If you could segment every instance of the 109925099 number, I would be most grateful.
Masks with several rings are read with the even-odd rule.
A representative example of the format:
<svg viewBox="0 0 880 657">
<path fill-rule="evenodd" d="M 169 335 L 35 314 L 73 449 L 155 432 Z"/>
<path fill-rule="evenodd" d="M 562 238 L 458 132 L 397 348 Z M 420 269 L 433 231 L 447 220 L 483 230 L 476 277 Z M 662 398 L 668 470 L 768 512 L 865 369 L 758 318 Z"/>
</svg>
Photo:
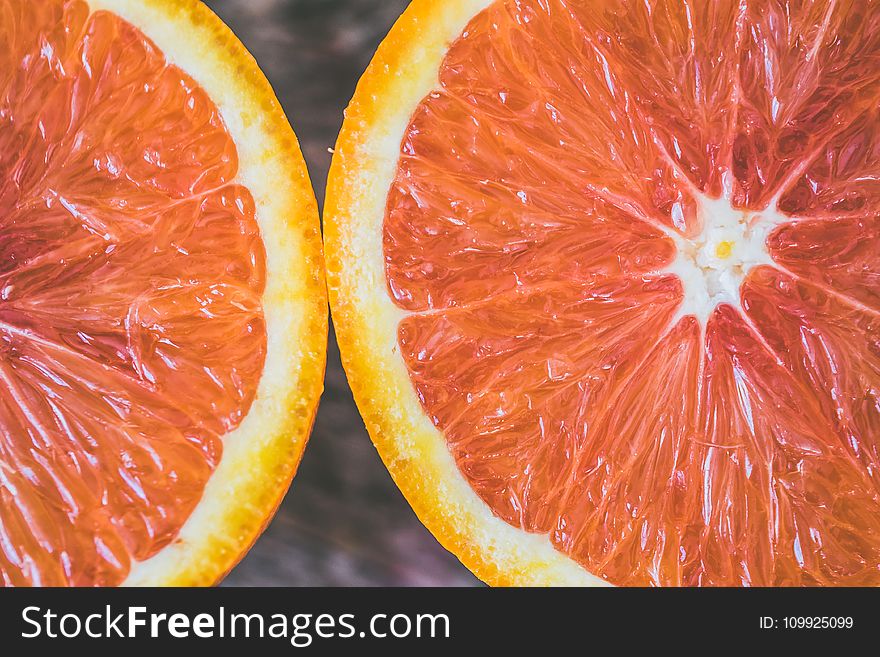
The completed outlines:
<svg viewBox="0 0 880 657">
<path fill-rule="evenodd" d="M 790 629 L 851 629 L 854 625 L 854 621 L 852 617 L 836 616 L 790 616 L 782 618 L 781 628 Z"/>
</svg>

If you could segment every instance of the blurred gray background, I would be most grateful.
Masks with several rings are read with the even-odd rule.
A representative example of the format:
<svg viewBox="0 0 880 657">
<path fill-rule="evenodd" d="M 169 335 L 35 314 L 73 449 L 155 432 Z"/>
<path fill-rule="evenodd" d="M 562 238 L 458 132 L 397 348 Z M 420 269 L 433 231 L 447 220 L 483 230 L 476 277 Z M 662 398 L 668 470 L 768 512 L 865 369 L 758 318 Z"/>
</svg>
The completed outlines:
<svg viewBox="0 0 880 657">
<path fill-rule="evenodd" d="M 479 582 L 424 529 L 394 484 L 373 447 L 353 401 L 339 359 L 339 352 L 331 329 L 325 389 L 313 434 L 294 483 L 271 525 L 244 560 L 223 583 L 228 586 L 470 586 Z M 204 0 L 233 30 L 257 60 L 273 86 L 301 142 L 319 204 L 323 207 L 324 191 L 333 146 L 343 118 L 343 112 L 377 45 L 406 6 L 409 0 Z"/>
</svg>

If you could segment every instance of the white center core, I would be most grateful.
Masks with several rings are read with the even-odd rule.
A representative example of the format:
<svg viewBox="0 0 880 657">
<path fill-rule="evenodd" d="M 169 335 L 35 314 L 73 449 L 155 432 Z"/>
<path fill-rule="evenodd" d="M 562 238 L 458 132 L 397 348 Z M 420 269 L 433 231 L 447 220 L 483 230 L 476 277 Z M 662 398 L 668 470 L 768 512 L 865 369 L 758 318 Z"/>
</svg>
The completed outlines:
<svg viewBox="0 0 880 657">
<path fill-rule="evenodd" d="M 756 266 L 773 264 L 766 245 L 768 235 L 782 220 L 773 206 L 761 212 L 743 211 L 733 209 L 726 194 L 721 199 L 713 199 L 703 196 L 697 197 L 699 218 L 702 224 L 702 231 L 692 239 L 670 233 L 677 246 L 677 258 L 665 271 L 679 276 L 684 289 L 684 299 L 675 319 L 694 314 L 704 327 L 717 306 L 726 303 L 737 309 L 741 308 L 741 286 L 749 271 Z"/>
</svg>

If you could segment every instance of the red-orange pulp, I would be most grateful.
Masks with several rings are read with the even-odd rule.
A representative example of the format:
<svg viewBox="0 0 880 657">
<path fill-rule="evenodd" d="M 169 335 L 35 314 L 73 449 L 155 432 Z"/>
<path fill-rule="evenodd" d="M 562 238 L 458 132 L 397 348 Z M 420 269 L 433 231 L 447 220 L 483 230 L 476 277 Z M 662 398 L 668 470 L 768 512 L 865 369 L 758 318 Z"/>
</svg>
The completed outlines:
<svg viewBox="0 0 880 657">
<path fill-rule="evenodd" d="M 880 584 L 880 115 L 880 6 L 869 0 L 797 2 L 785 0 L 650 0 L 514 0 L 497 2 L 476 17 L 452 46 L 440 70 L 440 86 L 420 104 L 406 132 L 383 226 L 388 291 L 408 315 L 399 326 L 400 349 L 424 409 L 444 435 L 464 477 L 496 514 L 511 524 L 540 534 L 591 571 L 616 584 L 711 585 Z M 728 199 L 731 209 L 747 212 L 773 208 L 783 219 L 765 242 L 774 264 L 752 268 L 740 288 L 740 303 L 715 306 L 705 326 L 693 315 L 679 316 L 684 284 L 667 269 L 677 255 L 673 236 L 694 237 L 703 227 L 697 196 Z"/>
<path fill-rule="evenodd" d="M 222 436 L 238 425 L 253 400 L 265 356 L 266 338 L 261 302 L 265 278 L 265 256 L 250 192 L 235 182 L 238 166 L 236 149 L 215 106 L 198 84 L 173 65 L 138 29 L 107 12 L 92 13 L 82 0 L 0 0 L 0 247 L 0 584 L 107 585 L 122 582 L 134 561 L 147 559 L 173 540 L 199 500 L 222 451 Z"/>
</svg>

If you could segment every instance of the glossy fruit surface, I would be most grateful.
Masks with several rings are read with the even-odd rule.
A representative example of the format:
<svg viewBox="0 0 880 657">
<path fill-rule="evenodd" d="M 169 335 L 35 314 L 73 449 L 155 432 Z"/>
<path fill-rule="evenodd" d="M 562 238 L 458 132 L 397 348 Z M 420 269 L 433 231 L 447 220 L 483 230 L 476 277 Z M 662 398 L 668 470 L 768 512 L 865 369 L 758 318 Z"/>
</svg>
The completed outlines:
<svg viewBox="0 0 880 657">
<path fill-rule="evenodd" d="M 201 55 L 194 78 L 149 36 L 151 30 L 167 43 L 170 31 L 181 30 L 203 49 L 220 48 L 222 39 L 256 86 L 264 78 L 231 34 L 201 4 L 180 2 L 108 2 L 7 0 L 0 3 L 0 33 L 5 44 L 0 63 L 0 580 L 13 585 L 109 585 L 123 583 L 138 563 L 146 562 L 175 542 L 184 544 L 180 531 L 206 497 L 206 487 L 223 460 L 226 438 L 235 435 L 254 407 L 274 332 L 266 317 L 276 299 L 267 297 L 272 270 L 263 237 L 285 234 L 281 225 L 290 219 L 290 233 L 317 222 L 308 193 L 279 188 L 286 215 L 274 216 L 247 180 L 274 165 L 238 126 L 250 108 L 229 97 L 211 98 L 225 63 Z M 265 116 L 250 115 L 297 153 L 289 127 L 273 127 L 274 98 L 268 94 Z M 253 528 L 233 528 L 249 541 L 273 510 L 254 508 Z M 266 472 L 267 495 L 277 499 L 286 486 L 285 477 Z M 286 165 L 291 187 L 305 174 L 298 154 Z M 198 574 L 204 581 L 218 578 L 231 562 Z M 190 61 L 185 41 L 174 49 L 175 60 Z M 313 313 L 306 302 L 295 312 Z M 319 266 L 320 252 L 307 254 Z M 222 522 L 209 531 L 224 533 Z"/>
<path fill-rule="evenodd" d="M 877 584 L 880 580 L 880 380 L 878 227 L 880 158 L 880 7 L 868 0 L 798 2 L 759 0 L 736 2 L 541 0 L 483 2 L 459 0 L 441 9 L 416 1 L 385 42 L 355 96 L 336 156 L 326 217 L 331 297 L 352 384 L 377 446 L 410 501 L 437 537 L 486 580 L 501 583 L 595 582 L 586 573 L 616 584 L 697 585 Z M 366 367 L 406 378 L 385 395 L 364 379 Z"/>
</svg>

